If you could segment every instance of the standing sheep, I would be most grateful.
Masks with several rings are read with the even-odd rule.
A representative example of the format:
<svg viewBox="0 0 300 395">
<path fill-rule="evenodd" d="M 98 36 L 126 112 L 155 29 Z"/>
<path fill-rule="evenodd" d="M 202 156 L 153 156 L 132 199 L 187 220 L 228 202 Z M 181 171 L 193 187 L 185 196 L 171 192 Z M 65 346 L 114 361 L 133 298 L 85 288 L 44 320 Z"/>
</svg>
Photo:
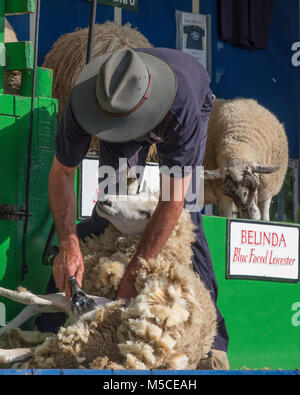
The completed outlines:
<svg viewBox="0 0 300 395">
<path fill-rule="evenodd" d="M 209 123 L 206 151 L 204 162 L 205 174 L 205 204 L 214 204 L 218 205 L 220 216 L 232 217 L 232 202 L 236 205 L 242 218 L 269 221 L 269 210 L 272 197 L 279 193 L 286 174 L 288 163 L 288 143 L 284 128 L 273 114 L 254 100 L 238 98 L 233 100 L 216 99 Z"/>
<path fill-rule="evenodd" d="M 192 268 L 192 254 L 191 243 L 195 240 L 194 227 L 188 213 L 183 211 L 173 232 L 160 254 L 155 260 L 143 261 L 136 280 L 137 297 L 132 299 L 127 306 L 123 299 L 105 303 L 95 310 L 82 316 L 79 320 L 60 329 L 58 335 L 51 335 L 37 347 L 32 349 L 32 343 L 28 342 L 22 343 L 20 330 L 14 330 L 18 340 L 17 346 L 23 348 L 8 352 L 4 349 L 0 350 L 0 363 L 17 361 L 21 354 L 27 360 L 16 366 L 24 368 L 83 368 L 106 369 L 116 368 L 137 369 L 195 369 L 200 359 L 206 358 L 216 333 L 216 311 L 209 292 Z M 125 202 L 108 196 L 96 206 L 98 214 L 108 219 L 118 228 L 127 229 L 127 234 L 122 234 L 111 224 L 99 238 L 87 238 L 81 247 L 84 259 L 85 271 L 83 282 L 83 290 L 89 294 L 114 299 L 121 279 L 128 264 L 134 255 L 144 228 L 156 206 L 157 202 L 145 200 L 140 196 L 127 196 Z M 67 301 L 63 302 L 61 294 L 36 297 L 24 290 L 19 292 L 0 289 L 0 294 L 21 302 L 26 299 L 28 304 L 30 300 L 39 313 L 42 305 L 46 308 L 55 310 L 60 309 L 70 313 L 70 307 Z M 12 348 L 13 344 L 11 330 L 2 335 L 2 344 L 8 336 L 10 347 L 4 348 Z"/>
</svg>

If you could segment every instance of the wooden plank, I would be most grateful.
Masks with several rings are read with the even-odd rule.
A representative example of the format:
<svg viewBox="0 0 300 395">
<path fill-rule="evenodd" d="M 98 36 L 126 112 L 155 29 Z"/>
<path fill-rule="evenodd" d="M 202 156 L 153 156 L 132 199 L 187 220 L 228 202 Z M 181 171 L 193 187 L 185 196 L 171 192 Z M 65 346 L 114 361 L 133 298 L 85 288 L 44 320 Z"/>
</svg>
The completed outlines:
<svg viewBox="0 0 300 395">
<path fill-rule="evenodd" d="M 5 44 L 6 50 L 6 65 L 5 70 L 17 70 L 32 69 L 34 65 L 34 54 L 33 43 L 29 41 L 20 42 L 8 43 Z"/>
<path fill-rule="evenodd" d="M 0 95 L 0 115 L 13 116 L 15 116 L 15 98 L 13 95 L 1 94 Z"/>
<path fill-rule="evenodd" d="M 5 31 L 5 1 L 1 0 L 3 1 L 0 1 L 0 42 L 4 43 Z"/>
<path fill-rule="evenodd" d="M 3 67 L 0 66 L 0 97 L 1 95 L 4 91 L 4 72 Z"/>
<path fill-rule="evenodd" d="M 6 0 L 5 3 L 5 13 L 8 14 L 19 14 L 34 13 L 35 11 L 35 0 Z"/>
<path fill-rule="evenodd" d="M 5 17 L 5 0 L 1 0 L 0 5 L 0 17 Z"/>
<path fill-rule="evenodd" d="M 31 98 L 29 97 L 15 96 L 15 115 L 21 117 L 21 118 L 25 118 L 30 116 L 31 106 Z M 36 97 L 34 100 L 34 108 L 35 110 L 38 106 L 38 100 Z M 25 124 L 27 122 L 26 120 Z"/>
<path fill-rule="evenodd" d="M 52 96 L 53 70 L 39 67 L 37 67 L 36 72 L 36 85 L 35 96 L 40 97 L 44 97 L 51 98 Z M 21 96 L 27 96 L 31 97 L 32 93 L 33 68 L 32 69 L 24 70 L 22 71 Z"/>
</svg>

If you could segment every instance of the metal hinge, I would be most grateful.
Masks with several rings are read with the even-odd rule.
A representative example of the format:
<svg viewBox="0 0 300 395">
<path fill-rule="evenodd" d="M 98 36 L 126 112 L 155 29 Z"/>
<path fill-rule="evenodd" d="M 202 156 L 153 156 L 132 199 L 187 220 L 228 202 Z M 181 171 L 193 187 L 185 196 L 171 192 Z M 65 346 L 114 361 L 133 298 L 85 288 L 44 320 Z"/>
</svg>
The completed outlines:
<svg viewBox="0 0 300 395">
<path fill-rule="evenodd" d="M 21 208 L 17 206 L 5 204 L 0 204 L 0 220 L 24 220 L 26 216 L 26 213 L 25 208 L 23 205 Z M 32 213 L 28 213 L 29 216 L 32 216 Z"/>
</svg>

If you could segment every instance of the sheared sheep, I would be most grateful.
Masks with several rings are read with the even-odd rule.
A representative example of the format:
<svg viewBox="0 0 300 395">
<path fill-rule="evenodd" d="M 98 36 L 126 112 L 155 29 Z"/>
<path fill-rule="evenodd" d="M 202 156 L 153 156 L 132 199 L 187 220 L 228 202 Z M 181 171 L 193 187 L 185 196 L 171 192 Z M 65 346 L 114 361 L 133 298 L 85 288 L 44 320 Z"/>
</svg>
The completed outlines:
<svg viewBox="0 0 300 395">
<path fill-rule="evenodd" d="M 208 128 L 208 135 L 204 162 L 205 174 L 205 204 L 217 204 L 221 216 L 232 217 L 232 202 L 236 205 L 242 218 L 257 220 L 269 220 L 269 210 L 272 197 L 279 193 L 284 180 L 288 164 L 288 143 L 284 128 L 273 114 L 254 100 L 239 98 L 232 100 L 216 99 L 211 115 Z"/>
<path fill-rule="evenodd" d="M 195 238 L 193 225 L 189 214 L 184 210 L 173 232 L 160 254 L 155 260 L 143 261 L 136 280 L 137 298 L 131 299 L 127 306 L 124 300 L 107 301 L 102 299 L 100 307 L 59 329 L 58 335 L 50 335 L 39 345 L 27 341 L 22 343 L 22 331 L 13 328 L 17 336 L 16 347 L 24 347 L 15 351 L 16 360 L 12 351 L 0 350 L 0 362 L 13 362 L 22 359 L 26 361 L 19 362 L 13 367 L 32 368 L 152 369 L 195 369 L 199 361 L 207 356 L 216 333 L 216 311 L 209 292 L 192 268 L 192 252 L 191 245 Z M 156 206 L 157 202 L 143 199 L 139 196 L 127 196 L 125 201 L 111 197 L 107 197 L 96 205 L 98 214 L 110 219 L 112 223 L 122 229 L 125 222 L 131 235 L 122 234 L 111 224 L 99 238 L 93 237 L 87 238 L 81 246 L 84 259 L 85 271 L 83 282 L 83 290 L 89 294 L 111 299 L 115 299 L 117 289 L 126 267 L 135 253 L 140 239 L 140 235 Z M 0 295 L 21 300 L 20 294 L 24 293 L 25 299 L 38 305 L 40 310 L 42 304 L 54 309 L 58 308 L 69 312 L 69 301 L 62 301 L 62 295 L 51 296 L 52 303 L 49 303 L 50 296 L 33 297 L 25 290 L 8 295 L 11 291 L 0 289 Z M 10 339 L 8 349 L 14 347 L 12 330 L 0 336 L 0 346 L 8 335 Z"/>
</svg>

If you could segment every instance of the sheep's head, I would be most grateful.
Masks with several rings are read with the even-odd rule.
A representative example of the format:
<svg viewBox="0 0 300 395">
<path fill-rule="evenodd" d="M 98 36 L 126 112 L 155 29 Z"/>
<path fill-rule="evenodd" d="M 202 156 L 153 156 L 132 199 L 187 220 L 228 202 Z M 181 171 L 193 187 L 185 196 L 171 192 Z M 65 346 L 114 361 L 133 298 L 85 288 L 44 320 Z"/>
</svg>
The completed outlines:
<svg viewBox="0 0 300 395">
<path fill-rule="evenodd" d="M 107 195 L 97 202 L 96 207 L 96 211 L 98 215 L 107 219 L 122 233 L 128 235 L 142 235 L 146 225 L 155 209 L 158 201 L 151 195 L 144 193 L 145 194 L 129 195 Z"/>
<path fill-rule="evenodd" d="M 234 159 L 218 169 L 210 171 L 205 171 L 205 179 L 209 180 L 220 179 L 222 180 L 222 189 L 224 194 L 230 197 L 238 208 L 241 218 L 256 220 L 260 220 L 261 214 L 257 204 L 257 190 L 260 183 L 259 174 L 270 174 L 278 170 L 280 166 L 264 166 L 250 162 L 245 161 L 238 159 Z"/>
</svg>

